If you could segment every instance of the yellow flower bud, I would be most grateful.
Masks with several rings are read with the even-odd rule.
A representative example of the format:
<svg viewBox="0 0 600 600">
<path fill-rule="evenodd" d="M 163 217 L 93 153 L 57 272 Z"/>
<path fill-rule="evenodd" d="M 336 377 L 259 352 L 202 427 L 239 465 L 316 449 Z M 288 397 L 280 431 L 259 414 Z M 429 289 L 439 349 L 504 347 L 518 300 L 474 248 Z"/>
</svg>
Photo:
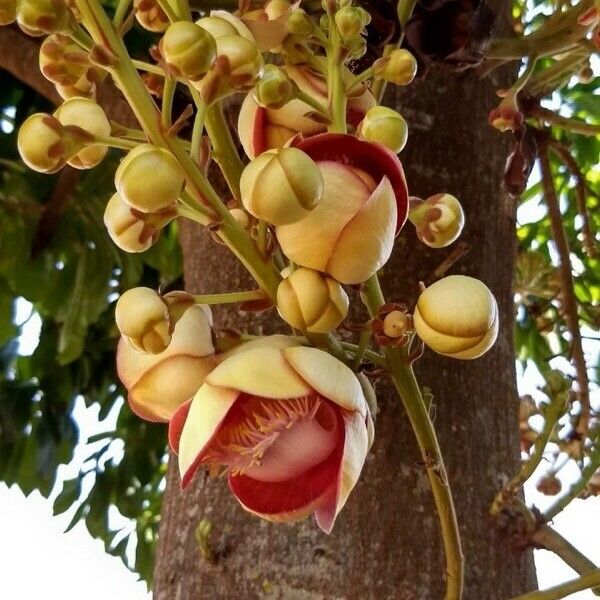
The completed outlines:
<svg viewBox="0 0 600 600">
<path fill-rule="evenodd" d="M 315 24 L 305 11 L 301 9 L 296 9 L 291 12 L 287 22 L 287 28 L 290 33 L 302 36 L 308 35 L 312 33 L 315 26 Z"/>
<path fill-rule="evenodd" d="M 499 317 L 497 303 L 490 291 L 480 280 L 460 275 L 452 275 L 435 282 L 420 295 L 413 315 L 415 330 L 424 343 L 437 353 L 461 359 L 476 359 L 489 350 L 497 338 Z"/>
<path fill-rule="evenodd" d="M 282 107 L 294 98 L 294 87 L 287 73 L 275 65 L 267 64 L 260 79 L 253 91 L 253 96 L 257 103 L 265 107 L 278 109 Z"/>
<path fill-rule="evenodd" d="M 375 106 L 367 111 L 363 120 L 358 127 L 358 136 L 366 140 L 383 144 L 394 152 L 399 153 L 404 147 L 406 143 L 408 135 L 408 129 L 407 124 L 403 117 L 393 109 L 383 106 Z"/>
<path fill-rule="evenodd" d="M 90 67 L 88 55 L 81 47 L 64 34 L 54 34 L 47 37 L 43 42 L 40 48 L 39 59 L 39 66 L 42 73 L 46 78 L 54 83 L 66 86 L 75 85 Z"/>
<path fill-rule="evenodd" d="M 417 235 L 422 242 L 431 248 L 440 248 L 448 246 L 458 238 L 463 228 L 465 219 L 461 204 L 455 197 L 449 194 L 437 194 L 424 201 L 411 201 L 411 207 L 409 218 L 416 228 Z"/>
<path fill-rule="evenodd" d="M 103 110 L 97 103 L 89 99 L 76 97 L 65 101 L 53 114 L 63 126 L 77 126 L 92 136 L 99 138 L 106 138 L 110 135 L 111 129 L 110 123 Z M 108 147 L 96 144 L 90 144 L 68 160 L 68 164 L 79 169 L 89 169 L 100 163 L 106 155 Z"/>
<path fill-rule="evenodd" d="M 338 327 L 348 313 L 349 301 L 347 294 L 337 281 L 317 271 L 301 267 L 294 271 L 280 283 L 277 292 L 277 308 L 281 317 L 294 328 L 312 333 L 327 333 Z"/>
<path fill-rule="evenodd" d="M 0 26 L 12 24 L 16 20 L 17 16 L 17 0 L 0 0 Z"/>
<path fill-rule="evenodd" d="M 366 25 L 370 22 L 371 18 L 368 12 L 359 7 L 349 5 L 340 9 L 335 15 L 335 22 L 342 39 L 348 40 L 360 35 Z"/>
<path fill-rule="evenodd" d="M 25 164 L 36 171 L 44 173 L 54 173 L 64 167 L 70 155 L 67 137 L 63 127 L 56 118 L 44 113 L 36 113 L 28 118 L 21 126 L 19 130 L 17 142 L 19 152 Z"/>
<path fill-rule="evenodd" d="M 287 0 L 270 0 L 265 4 L 264 11 L 270 20 L 274 20 L 283 15 L 291 8 L 291 3 Z"/>
<path fill-rule="evenodd" d="M 252 161 L 243 171 L 240 182 L 241 199 L 247 211 L 256 217 L 274 225 L 281 225 L 295 223 L 309 214 L 319 201 L 323 192 L 323 178 L 317 165 L 307 154 L 296 148 L 271 149 Z"/>
<path fill-rule="evenodd" d="M 386 57 L 377 60 L 373 65 L 375 75 L 387 81 L 400 85 L 408 85 L 414 78 L 417 71 L 417 62 L 414 56 L 408 51 L 404 49 L 395 49 Z"/>
<path fill-rule="evenodd" d="M 104 223 L 113 242 L 124 251 L 134 253 L 143 252 L 152 246 L 158 239 L 160 230 L 170 222 L 178 213 L 173 207 L 154 214 L 143 213 L 133 208 L 122 200 L 118 193 L 115 193 L 107 204 L 104 215 Z"/>
<path fill-rule="evenodd" d="M 240 208 L 231 208 L 229 212 L 236 221 L 243 229 L 247 229 L 250 224 L 250 219 L 247 212 Z"/>
<path fill-rule="evenodd" d="M 160 33 L 166 31 L 169 25 L 170 21 L 157 0 L 134 0 L 135 16 L 142 27 L 150 31 Z M 167 1 L 171 4 L 170 0 Z"/>
<path fill-rule="evenodd" d="M 240 35 L 239 30 L 234 25 L 232 21 L 226 19 L 221 16 L 212 15 L 200 19 L 195 23 L 213 36 L 214 40 L 227 36 Z"/>
<path fill-rule="evenodd" d="M 216 44 L 214 38 L 203 28 L 193 23 L 186 21 L 179 21 L 170 25 L 160 43 L 161 54 L 172 71 L 177 75 L 193 81 L 201 78 L 210 69 L 216 58 Z"/>
<path fill-rule="evenodd" d="M 73 16 L 64 0 L 21 0 L 18 6 L 17 15 L 17 22 L 20 28 L 27 34 L 33 36 L 41 36 L 45 34 L 51 34 L 59 32 L 69 32 L 73 28 L 74 20 Z"/>
<path fill-rule="evenodd" d="M 230 78 L 234 81 L 239 80 L 238 87 L 247 87 L 252 85 L 257 78 L 262 72 L 264 65 L 262 57 L 256 45 L 247 39 L 238 35 L 221 37 L 217 41 L 217 53 L 220 58 L 226 58 L 228 62 L 228 73 Z"/>
<path fill-rule="evenodd" d="M 122 161 L 115 174 L 115 187 L 125 202 L 144 213 L 155 213 L 168 208 L 173 204 L 184 187 L 185 179 L 184 171 L 176 159 L 168 150 L 148 144 L 141 144 L 128 153 Z"/>
<path fill-rule="evenodd" d="M 115 309 L 115 320 L 121 334 L 136 350 L 150 354 L 156 354 L 165 350 L 170 343 L 172 330 L 174 326 L 170 321 L 169 312 L 166 304 L 157 292 L 147 287 L 137 287 L 127 291 L 120 296 Z"/>
</svg>

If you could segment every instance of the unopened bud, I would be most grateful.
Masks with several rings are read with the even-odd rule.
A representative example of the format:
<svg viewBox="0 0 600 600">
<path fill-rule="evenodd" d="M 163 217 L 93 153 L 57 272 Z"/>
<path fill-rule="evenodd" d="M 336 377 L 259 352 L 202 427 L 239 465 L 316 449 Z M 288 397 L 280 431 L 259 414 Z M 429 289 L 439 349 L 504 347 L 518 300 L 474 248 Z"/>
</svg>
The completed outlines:
<svg viewBox="0 0 600 600">
<path fill-rule="evenodd" d="M 235 26 L 233 22 L 220 16 L 207 16 L 196 21 L 196 24 L 212 35 L 212 37 L 216 40 L 222 37 L 239 35 L 239 30 Z"/>
<path fill-rule="evenodd" d="M 287 73 L 280 68 L 271 64 L 266 65 L 262 75 L 253 92 L 254 99 L 262 106 L 275 109 L 280 108 L 290 101 L 294 98 L 294 86 Z"/>
<path fill-rule="evenodd" d="M 424 201 L 416 200 L 411 200 L 411 206 L 409 218 L 415 226 L 417 235 L 422 242 L 431 248 L 440 248 L 448 246 L 458 238 L 463 228 L 465 220 L 462 207 L 458 199 L 449 194 L 441 193 L 433 196 Z"/>
<path fill-rule="evenodd" d="M 54 173 L 64 167 L 70 155 L 70 149 L 65 131 L 59 121 L 53 116 L 43 113 L 38 113 L 29 117 L 20 127 L 17 141 L 18 149 L 22 159 L 30 168 L 43 173 Z"/>
<path fill-rule="evenodd" d="M 369 24 L 371 18 L 368 12 L 359 7 L 349 5 L 340 9 L 335 15 L 335 22 L 342 39 L 349 40 L 361 34 L 365 26 Z"/>
<path fill-rule="evenodd" d="M 250 218 L 247 212 L 240 208 L 231 208 L 229 212 L 235 220 L 243 229 L 247 229 L 250 224 Z"/>
<path fill-rule="evenodd" d="M 74 24 L 74 20 L 73 16 L 64 0 L 21 0 L 18 6 L 17 15 L 17 21 L 20 28 L 27 34 L 33 36 L 39 36 L 61 32 L 67 33 L 72 30 Z"/>
<path fill-rule="evenodd" d="M 157 0 L 134 0 L 135 16 L 137 20 L 144 29 L 154 32 L 160 33 L 164 32 L 168 28 L 170 21 Z"/>
<path fill-rule="evenodd" d="M 177 212 L 173 207 L 157 213 L 145 213 L 138 211 L 122 200 L 118 193 L 115 193 L 107 204 L 104 215 L 104 223 L 113 242 L 123 251 L 133 253 L 143 252 L 151 247 L 158 239 L 161 229 L 176 217 Z"/>
<path fill-rule="evenodd" d="M 12 23 L 16 20 L 17 16 L 17 10 L 18 0 L 0 0 L 0 26 L 8 25 Z"/>
<path fill-rule="evenodd" d="M 315 24 L 305 11 L 301 9 L 296 9 L 291 12 L 287 22 L 287 28 L 290 33 L 304 36 L 311 34 L 315 28 Z"/>
<path fill-rule="evenodd" d="M 593 80 L 594 76 L 594 72 L 589 63 L 584 66 L 578 71 L 577 75 L 579 82 L 585 84 L 589 83 Z"/>
<path fill-rule="evenodd" d="M 539 480 L 536 486 L 537 490 L 541 493 L 548 496 L 554 496 L 560 493 L 562 489 L 562 484 L 560 480 L 553 474 L 548 474 Z"/>
<path fill-rule="evenodd" d="M 399 153 L 404 147 L 406 143 L 408 135 L 408 127 L 406 122 L 402 116 L 393 109 L 383 106 L 375 106 L 367 111 L 363 120 L 360 124 L 357 132 L 358 136 L 369 141 L 380 143 L 384 145 L 394 152 Z"/>
<path fill-rule="evenodd" d="M 496 301 L 488 288 L 480 280 L 460 275 L 451 275 L 434 283 L 423 291 L 418 300 L 413 316 L 415 330 L 423 342 L 437 353 L 461 359 L 474 359 L 480 357 L 492 347 L 498 335 L 498 309 Z"/>
<path fill-rule="evenodd" d="M 216 44 L 214 38 L 203 28 L 189 21 L 179 21 L 170 25 L 160 42 L 160 51 L 166 63 L 176 76 L 181 76 L 192 81 L 198 80 L 210 69 L 216 58 Z"/>
<path fill-rule="evenodd" d="M 73 98 L 66 101 L 55 111 L 54 115 L 64 127 L 74 126 L 79 128 L 94 138 L 106 138 L 110 136 L 111 128 L 110 123 L 103 109 L 95 101 L 84 98 Z M 106 146 L 91 143 L 68 160 L 68 164 L 79 169 L 89 169 L 100 163 L 104 158 L 108 150 Z"/>
<path fill-rule="evenodd" d="M 408 51 L 404 49 L 394 49 L 388 56 L 377 60 L 373 65 L 375 75 L 387 81 L 400 85 L 406 85 L 412 82 L 417 72 L 417 62 L 414 56 Z"/>
<path fill-rule="evenodd" d="M 295 223 L 307 215 L 318 203 L 323 192 L 323 178 L 317 165 L 307 154 L 296 148 L 271 149 L 256 158 L 243 170 L 240 183 L 242 201 L 246 210 L 256 217 L 274 225 L 281 225 Z"/>
<path fill-rule="evenodd" d="M 185 173 L 177 160 L 168 150 L 149 144 L 142 144 L 129 152 L 121 162 L 115 174 L 115 185 L 123 200 L 133 207 L 144 213 L 155 213 L 166 209 L 173 204 L 183 189 L 185 181 Z"/>
<path fill-rule="evenodd" d="M 262 72 L 264 65 L 261 54 L 257 46 L 247 39 L 238 35 L 221 37 L 217 41 L 217 52 L 219 59 L 227 59 L 227 74 L 237 86 L 241 88 L 251 86 Z"/>
<path fill-rule="evenodd" d="M 290 9 L 291 5 L 288 0 L 268 0 L 264 6 L 264 10 L 269 20 L 274 20 L 286 13 Z"/>
<path fill-rule="evenodd" d="M 349 301 L 346 293 L 339 282 L 317 271 L 306 268 L 298 268 L 280 283 L 277 292 L 277 308 L 281 317 L 294 328 L 312 333 L 327 333 L 338 327 L 348 313 Z"/>
</svg>

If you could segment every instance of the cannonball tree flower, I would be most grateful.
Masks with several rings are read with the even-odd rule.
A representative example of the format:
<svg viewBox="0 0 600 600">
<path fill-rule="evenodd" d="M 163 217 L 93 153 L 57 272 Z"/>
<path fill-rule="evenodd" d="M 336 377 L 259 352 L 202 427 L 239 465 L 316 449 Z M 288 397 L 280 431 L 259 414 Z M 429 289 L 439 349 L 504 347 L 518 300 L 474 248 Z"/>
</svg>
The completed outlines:
<svg viewBox="0 0 600 600">
<path fill-rule="evenodd" d="M 451 275 L 434 283 L 421 293 L 414 311 L 413 320 L 416 332 L 425 344 L 437 353 L 460 359 L 474 359 L 480 357 L 492 347 L 498 335 L 499 321 L 498 307 L 495 298 L 485 284 L 475 278 L 459 275 Z"/>
<path fill-rule="evenodd" d="M 269 344 L 271 338 L 264 338 L 260 343 L 234 351 L 210 373 L 192 401 L 181 407 L 170 423 L 169 439 L 178 455 L 183 488 L 187 487 L 197 470 L 206 466 L 212 474 L 227 473 L 230 489 L 243 508 L 267 520 L 285 522 L 297 521 L 314 512 L 319 526 L 328 534 L 359 477 L 371 442 L 372 424 L 367 403 L 358 379 L 350 369 L 329 354 L 317 349 L 280 343 Z"/>
<path fill-rule="evenodd" d="M 299 265 L 327 273 L 341 283 L 356 284 L 365 281 L 387 262 L 392 250 L 395 236 L 406 220 L 408 209 L 407 187 L 401 163 L 395 154 L 382 145 L 360 140 L 351 135 L 327 133 L 294 141 L 294 146 L 302 150 L 316 162 L 323 176 L 324 186 L 320 201 L 306 217 L 294 223 L 276 227 L 276 235 L 282 250 L 290 260 Z"/>
<path fill-rule="evenodd" d="M 132 411 L 142 418 L 151 421 L 168 421 L 179 407 L 193 397 L 203 383 L 206 376 L 213 368 L 216 362 L 211 330 L 212 316 L 209 308 L 205 306 L 195 305 L 185 311 L 174 327 L 170 342 L 164 351 L 156 354 L 148 354 L 138 351 L 124 338 L 120 339 L 117 350 L 117 373 L 128 392 L 128 401 Z"/>
<path fill-rule="evenodd" d="M 296 97 L 279 108 L 261 106 L 257 101 L 255 92 L 250 92 L 242 103 L 238 120 L 238 131 L 241 143 L 248 157 L 253 158 L 269 149 L 282 147 L 298 133 L 309 136 L 324 132 L 327 126 L 321 121 L 310 116 L 314 109 L 302 100 Z M 323 105 L 327 104 L 327 83 L 321 76 L 304 65 L 286 65 L 281 68 L 303 93 L 307 94 Z M 364 85 L 358 85 L 348 91 L 347 120 L 353 127 L 358 125 L 368 109 L 376 105 L 376 101 L 370 91 Z M 345 77 L 348 82 L 351 76 L 348 70 L 344 70 Z"/>
</svg>

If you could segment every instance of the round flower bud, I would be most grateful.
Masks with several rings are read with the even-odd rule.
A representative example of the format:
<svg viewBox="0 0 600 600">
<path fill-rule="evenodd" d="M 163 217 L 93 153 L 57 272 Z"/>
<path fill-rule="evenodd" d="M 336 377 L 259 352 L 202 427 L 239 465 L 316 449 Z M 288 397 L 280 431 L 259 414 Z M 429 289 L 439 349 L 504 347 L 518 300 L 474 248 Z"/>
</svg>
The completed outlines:
<svg viewBox="0 0 600 600">
<path fill-rule="evenodd" d="M 45 34 L 51 34 L 59 32 L 69 32 L 73 26 L 73 16 L 64 0 L 21 0 L 18 7 L 17 14 L 17 22 L 20 28 L 27 34 L 33 36 L 41 36 Z"/>
<path fill-rule="evenodd" d="M 240 182 L 241 199 L 247 211 L 256 217 L 274 225 L 281 225 L 295 223 L 309 214 L 319 201 L 323 192 L 323 177 L 315 162 L 304 152 L 296 148 L 282 148 L 269 150 L 250 162 L 243 171 Z"/>
<path fill-rule="evenodd" d="M 231 215 L 235 220 L 243 229 L 247 229 L 250 224 L 250 219 L 247 212 L 240 208 L 231 208 L 229 211 Z"/>
<path fill-rule="evenodd" d="M 104 215 L 104 223 L 113 242 L 123 251 L 133 253 L 143 252 L 151 247 L 158 239 L 160 230 L 176 217 L 177 211 L 173 207 L 157 213 L 143 213 L 133 208 L 122 200 L 118 193 L 115 193 L 107 204 Z"/>
<path fill-rule="evenodd" d="M 104 138 L 110 136 L 111 128 L 110 123 L 103 109 L 93 100 L 76 97 L 65 101 L 53 114 L 63 126 L 76 126 L 82 129 L 93 137 Z M 89 169 L 99 164 L 107 154 L 108 147 L 96 144 L 90 144 L 68 160 L 68 164 L 79 169 Z"/>
<path fill-rule="evenodd" d="M 296 9 L 291 12 L 287 22 L 287 30 L 292 34 L 304 36 L 311 34 L 315 26 L 312 20 L 304 10 L 300 9 Z"/>
<path fill-rule="evenodd" d="M 498 309 L 496 301 L 488 288 L 480 280 L 460 275 L 452 275 L 435 282 L 420 295 L 413 316 L 415 330 L 424 343 L 437 353 L 460 359 L 474 359 L 480 357 L 492 347 L 498 335 Z"/>
<path fill-rule="evenodd" d="M 251 85 L 261 73 L 264 65 L 262 57 L 258 48 L 254 43 L 243 37 L 238 35 L 228 36 L 217 39 L 217 53 L 220 58 L 226 58 L 228 62 L 228 75 L 234 81 L 239 79 L 239 87 L 246 87 Z"/>
<path fill-rule="evenodd" d="M 156 354 L 165 350 L 170 343 L 173 326 L 170 321 L 169 312 L 166 304 L 157 292 L 147 287 L 137 287 L 127 291 L 120 296 L 115 309 L 115 320 L 121 334 L 135 349 L 143 353 Z"/>
<path fill-rule="evenodd" d="M 68 149 L 68 141 L 64 129 L 58 120 L 54 117 L 44 113 L 36 113 L 24 121 L 19 130 L 17 142 L 19 152 L 25 164 L 34 170 L 44 173 L 54 173 L 64 167 L 70 155 Z"/>
<path fill-rule="evenodd" d="M 166 31 L 169 25 L 170 21 L 157 0 L 134 0 L 135 16 L 142 27 L 150 31 L 160 33 Z"/>
<path fill-rule="evenodd" d="M 133 207 L 144 213 L 155 213 L 168 208 L 174 203 L 184 186 L 185 176 L 182 168 L 174 156 L 167 150 L 148 144 L 142 144 L 129 152 L 121 162 L 115 174 L 115 185 L 123 200 Z"/>
<path fill-rule="evenodd" d="M 348 5 L 340 9 L 335 15 L 335 22 L 341 36 L 344 40 L 348 40 L 360 35 L 366 25 L 370 22 L 371 18 L 368 12 L 359 7 Z"/>
<path fill-rule="evenodd" d="M 395 153 L 399 153 L 404 147 L 406 143 L 408 135 L 408 129 L 407 124 L 403 117 L 393 109 L 383 106 L 375 106 L 367 111 L 363 120 L 360 124 L 357 132 L 359 137 L 366 140 L 383 144 Z"/>
<path fill-rule="evenodd" d="M 17 0 L 0 0 L 0 26 L 12 24 L 16 20 L 17 16 Z"/>
<path fill-rule="evenodd" d="M 202 18 L 196 21 L 196 24 L 212 35 L 215 40 L 227 36 L 239 35 L 240 34 L 238 30 L 231 21 L 220 16 L 210 15 Z"/>
<path fill-rule="evenodd" d="M 267 64 L 260 79 L 253 91 L 253 96 L 257 103 L 264 107 L 279 109 L 294 98 L 294 87 L 287 73 L 275 65 Z"/>
<path fill-rule="evenodd" d="M 408 85 L 414 78 L 417 71 L 417 62 L 414 56 L 408 51 L 404 49 L 395 49 L 386 57 L 377 60 L 373 65 L 375 75 L 387 81 L 400 85 Z"/>
<path fill-rule="evenodd" d="M 54 34 L 47 37 L 43 42 L 40 48 L 39 59 L 39 66 L 42 73 L 49 81 L 65 86 L 75 85 L 91 66 L 89 62 L 88 53 L 64 34 Z"/>
<path fill-rule="evenodd" d="M 347 315 L 349 306 L 349 298 L 339 282 L 317 271 L 302 267 L 295 270 L 279 284 L 277 292 L 277 308 L 281 317 L 294 328 L 312 333 L 327 333 L 337 328 Z"/>
<path fill-rule="evenodd" d="M 459 201 L 453 195 L 440 193 L 433 196 L 424 201 L 411 200 L 411 208 L 409 218 L 416 228 L 417 235 L 422 242 L 431 248 L 440 248 L 448 246 L 458 238 L 463 228 L 465 220 L 463 209 Z"/>
<path fill-rule="evenodd" d="M 170 25 L 160 43 L 161 53 L 166 63 L 176 76 L 181 76 L 192 81 L 200 79 L 210 68 L 216 59 L 216 44 L 214 38 L 203 28 L 193 23 L 186 21 L 179 21 Z"/>
</svg>

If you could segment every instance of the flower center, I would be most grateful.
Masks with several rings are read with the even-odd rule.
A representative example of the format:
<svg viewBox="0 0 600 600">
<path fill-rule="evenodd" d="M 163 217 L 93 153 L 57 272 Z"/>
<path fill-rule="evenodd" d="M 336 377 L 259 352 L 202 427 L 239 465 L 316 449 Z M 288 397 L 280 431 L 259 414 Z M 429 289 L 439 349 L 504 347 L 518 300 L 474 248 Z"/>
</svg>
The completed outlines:
<svg viewBox="0 0 600 600">
<path fill-rule="evenodd" d="M 337 413 L 331 403 L 318 395 L 314 394 L 299 398 L 279 400 L 267 399 L 246 395 L 239 398 L 205 454 L 202 461 L 209 469 L 210 474 L 225 473 L 236 475 L 243 474 L 258 480 L 271 482 L 288 480 L 301 474 L 325 460 L 335 448 L 339 437 L 339 425 Z"/>
</svg>

